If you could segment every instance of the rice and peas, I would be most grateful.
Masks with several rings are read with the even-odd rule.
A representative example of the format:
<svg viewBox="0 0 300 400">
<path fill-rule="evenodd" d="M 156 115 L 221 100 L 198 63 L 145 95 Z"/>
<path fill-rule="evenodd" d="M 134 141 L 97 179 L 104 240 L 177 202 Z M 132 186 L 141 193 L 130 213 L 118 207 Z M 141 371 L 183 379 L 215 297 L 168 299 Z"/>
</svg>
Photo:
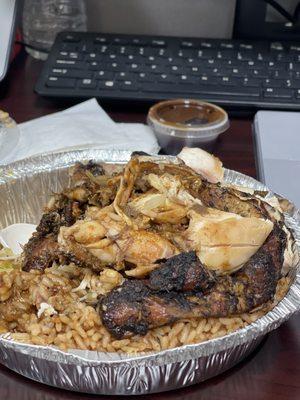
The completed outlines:
<svg viewBox="0 0 300 400">
<path fill-rule="evenodd" d="M 88 269 L 79 268 L 73 264 L 65 265 L 54 265 L 42 272 L 35 270 L 25 272 L 20 270 L 20 261 L 15 259 L 0 262 L 0 333 L 10 332 L 11 337 L 17 341 L 39 345 L 54 345 L 63 350 L 75 349 L 133 353 L 155 351 L 176 347 L 185 344 L 192 344 L 223 336 L 241 328 L 255 321 L 276 305 L 285 296 L 290 284 L 290 278 L 284 277 L 279 280 L 275 297 L 273 301 L 266 304 L 258 310 L 237 316 L 222 318 L 197 318 L 179 321 L 169 325 L 150 330 L 144 337 L 136 335 L 126 339 L 116 340 L 106 329 L 103 325 L 97 307 L 97 296 L 108 292 L 122 283 L 123 277 L 119 272 L 113 269 L 107 268 L 97 274 Z"/>
</svg>

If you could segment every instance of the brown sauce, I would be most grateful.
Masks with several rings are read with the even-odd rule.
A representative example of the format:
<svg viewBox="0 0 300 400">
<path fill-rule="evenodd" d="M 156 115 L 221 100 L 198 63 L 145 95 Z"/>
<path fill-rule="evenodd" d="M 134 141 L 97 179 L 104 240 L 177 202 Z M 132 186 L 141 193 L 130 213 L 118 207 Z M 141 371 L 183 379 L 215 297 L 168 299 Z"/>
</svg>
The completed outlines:
<svg viewBox="0 0 300 400">
<path fill-rule="evenodd" d="M 171 100 L 159 104 L 152 109 L 151 116 L 157 119 L 161 123 L 171 126 L 182 128 L 189 128 L 202 127 L 208 125 L 219 123 L 226 118 L 226 113 L 221 109 L 211 104 L 190 100 Z"/>
</svg>

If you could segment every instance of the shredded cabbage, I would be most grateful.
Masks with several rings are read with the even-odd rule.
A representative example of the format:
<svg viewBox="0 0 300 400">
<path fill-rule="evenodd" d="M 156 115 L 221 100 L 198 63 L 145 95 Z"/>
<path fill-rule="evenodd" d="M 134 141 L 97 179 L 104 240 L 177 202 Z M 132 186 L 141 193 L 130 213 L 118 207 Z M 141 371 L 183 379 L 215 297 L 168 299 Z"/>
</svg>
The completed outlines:
<svg viewBox="0 0 300 400">
<path fill-rule="evenodd" d="M 18 256 L 13 253 L 11 249 L 4 247 L 0 250 L 0 272 L 8 271 L 14 269 L 18 266 L 16 262 L 16 260 Z"/>
</svg>

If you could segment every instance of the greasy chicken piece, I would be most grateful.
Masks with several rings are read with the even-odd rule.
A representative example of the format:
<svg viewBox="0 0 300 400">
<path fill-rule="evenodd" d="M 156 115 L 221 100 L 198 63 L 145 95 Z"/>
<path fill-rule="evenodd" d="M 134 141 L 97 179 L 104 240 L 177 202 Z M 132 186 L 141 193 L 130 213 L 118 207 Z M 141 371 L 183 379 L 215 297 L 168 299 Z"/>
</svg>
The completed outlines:
<svg viewBox="0 0 300 400">
<path fill-rule="evenodd" d="M 265 243 L 257 253 L 253 255 L 243 268 L 233 275 L 221 277 L 210 293 L 202 297 L 193 298 L 193 308 L 195 316 L 224 317 L 230 315 L 245 313 L 273 299 L 276 289 L 277 283 L 281 276 L 281 272 L 283 261 L 283 256 L 285 245 L 285 235 L 279 226 L 276 226 Z"/>
<path fill-rule="evenodd" d="M 116 288 L 103 299 L 101 305 L 101 314 L 104 325 L 114 336 L 121 338 L 133 334 L 146 334 L 149 329 L 171 323 L 179 319 L 197 317 L 223 317 L 245 313 L 273 299 L 275 293 L 278 280 L 280 278 L 285 244 L 284 234 L 280 227 L 276 226 L 262 247 L 249 260 L 242 269 L 232 275 L 218 277 L 215 284 L 206 293 L 198 292 L 194 294 L 176 291 L 171 274 L 169 277 L 173 290 L 167 291 L 168 284 L 165 280 L 163 288 L 156 286 L 157 290 L 151 289 L 151 276 L 149 281 L 127 281 L 121 286 Z M 158 274 L 158 269 L 151 274 Z"/>
<path fill-rule="evenodd" d="M 177 156 L 180 159 L 184 161 L 184 163 L 198 173 L 208 181 L 212 183 L 222 182 L 224 175 L 224 171 L 222 163 L 219 159 L 211 154 L 200 148 L 192 148 L 184 147 L 181 151 Z"/>
<path fill-rule="evenodd" d="M 160 177 L 167 174 L 175 177 L 182 184 L 182 189 L 188 191 L 190 195 L 199 200 L 206 206 L 215 208 L 223 211 L 235 213 L 245 217 L 271 218 L 265 207 L 264 203 L 252 195 L 227 187 L 223 186 L 219 183 L 210 183 L 204 179 L 191 168 L 184 164 L 177 161 L 173 163 L 156 163 L 151 161 L 152 157 L 137 157 L 140 161 L 139 166 L 139 172 L 135 181 L 135 189 L 145 192 L 151 188 L 148 176 L 152 174 Z"/>
<path fill-rule="evenodd" d="M 106 328 L 118 339 L 134 334 L 145 335 L 151 328 L 171 323 L 181 318 L 184 314 L 189 315 L 191 311 L 189 303 L 181 293 L 171 292 L 156 293 L 150 290 L 144 282 L 139 280 L 126 280 L 123 285 L 112 290 L 101 302 L 102 321 Z"/>
<path fill-rule="evenodd" d="M 99 164 L 91 160 L 89 160 L 86 164 L 79 162 L 76 163 L 73 168 L 72 167 L 70 171 L 71 173 L 71 180 L 72 184 L 76 186 L 84 183 L 90 180 L 90 179 L 87 173 L 88 172 L 94 176 L 95 177 L 102 175 L 104 175 L 104 171 L 103 167 Z"/>
<path fill-rule="evenodd" d="M 58 240 L 63 251 L 67 253 L 72 253 L 75 257 L 74 248 L 82 260 L 81 253 L 93 255 L 98 261 L 95 265 L 98 270 L 100 265 L 119 263 L 125 261 L 135 264 L 150 264 L 161 258 L 169 258 L 178 252 L 176 247 L 166 239 L 156 233 L 147 231 L 143 229 L 132 229 L 125 224 L 122 220 L 118 220 L 120 217 L 112 212 L 111 208 L 99 210 L 94 208 L 89 210 L 87 214 L 90 219 L 79 221 L 71 227 L 61 229 Z"/>
<path fill-rule="evenodd" d="M 138 196 L 128 203 L 127 207 L 125 208 L 125 212 L 130 216 L 136 217 L 141 214 L 158 223 L 164 224 L 166 223 L 173 224 L 177 224 L 183 221 L 187 215 L 187 211 L 186 207 L 173 203 L 169 201 L 166 195 L 152 191 L 149 191 L 146 193 Z"/>
<path fill-rule="evenodd" d="M 230 213 L 207 207 L 199 206 L 190 210 L 188 214 L 190 218 L 189 227 L 184 234 L 191 249 L 196 250 L 197 254 L 200 259 L 209 269 L 213 270 L 218 274 L 229 274 L 241 268 L 244 263 L 258 250 L 268 237 L 274 226 L 274 224 L 269 220 L 253 217 L 243 217 L 234 213 Z"/>
<path fill-rule="evenodd" d="M 47 206 L 45 211 L 37 228 L 37 231 L 45 235 L 47 233 L 58 233 L 60 226 L 70 226 L 75 223 L 77 219 L 81 218 L 84 213 L 85 209 L 85 205 L 81 204 L 80 202 L 69 199 L 66 195 L 60 194 L 55 196 L 52 202 Z"/>
<path fill-rule="evenodd" d="M 161 258 L 168 258 L 177 253 L 177 248 L 166 239 L 155 233 L 142 230 L 127 230 L 115 241 L 123 256 L 126 262 L 127 261 L 134 264 L 150 264 Z"/>
<path fill-rule="evenodd" d="M 24 258 L 22 265 L 22 269 L 25 271 L 29 271 L 32 269 L 43 270 L 46 268 L 50 268 L 54 260 L 58 258 L 59 252 L 58 246 L 55 235 L 51 234 L 44 237 L 37 236 L 33 236 L 25 246 L 23 254 Z"/>
<path fill-rule="evenodd" d="M 84 268 L 89 268 L 92 270 L 97 272 L 103 270 L 110 262 L 105 261 L 102 259 L 100 259 L 87 249 L 80 245 L 75 242 L 69 242 L 66 247 L 60 246 L 57 242 L 57 246 L 59 247 L 58 257 L 59 255 L 59 260 L 62 264 L 66 264 L 73 263 L 78 266 Z"/>
<path fill-rule="evenodd" d="M 53 262 L 58 259 L 60 253 L 57 241 L 57 236 L 61 226 L 71 226 L 76 220 L 82 216 L 84 209 L 80 207 L 78 202 L 71 201 L 63 195 L 60 195 L 56 202 L 55 206 L 52 204 L 52 210 L 45 213 L 42 217 L 36 231 L 24 247 L 22 257 L 23 257 L 22 268 L 23 270 L 28 271 L 31 269 L 38 269 L 43 270 L 51 266 Z"/>
<path fill-rule="evenodd" d="M 269 215 L 265 209 L 263 203 L 249 194 L 243 193 L 228 187 L 224 187 L 219 184 L 214 184 L 203 180 L 197 194 L 191 193 L 199 198 L 205 206 L 215 208 L 222 211 L 235 213 L 245 217 L 269 218 Z"/>
<path fill-rule="evenodd" d="M 134 190 L 136 190 L 139 192 L 145 192 L 151 188 L 147 179 L 149 174 L 154 174 L 159 176 L 165 173 L 176 176 L 184 183 L 186 180 L 192 186 L 192 182 L 196 183 L 197 188 L 201 183 L 201 177 L 193 170 L 178 159 L 174 159 L 172 163 L 163 159 L 160 159 L 156 157 L 148 156 L 135 156 L 131 158 L 135 161 L 136 165 L 135 170 Z"/>
<path fill-rule="evenodd" d="M 77 162 L 71 170 L 71 187 L 63 192 L 69 199 L 77 201 L 81 203 L 86 203 L 103 207 L 111 204 L 114 199 L 120 181 L 120 177 L 112 177 L 104 174 L 104 170 L 101 165 L 90 160 L 87 164 Z"/>
<path fill-rule="evenodd" d="M 147 286 L 151 289 L 157 291 L 164 291 L 193 292 L 204 292 L 206 291 L 215 284 L 216 278 L 214 274 L 204 267 L 197 256 L 195 251 L 185 253 L 181 253 L 166 260 L 159 261 L 160 267 L 150 273 L 149 280 Z"/>
</svg>

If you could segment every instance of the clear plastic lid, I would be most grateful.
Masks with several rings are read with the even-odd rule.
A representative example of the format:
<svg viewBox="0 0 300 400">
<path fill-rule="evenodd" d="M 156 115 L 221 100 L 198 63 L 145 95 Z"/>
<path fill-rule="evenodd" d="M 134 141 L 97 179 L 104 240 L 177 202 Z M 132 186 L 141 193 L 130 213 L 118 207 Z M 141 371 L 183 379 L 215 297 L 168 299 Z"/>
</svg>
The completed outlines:
<svg viewBox="0 0 300 400">
<path fill-rule="evenodd" d="M 4 164 L 7 157 L 13 150 L 17 145 L 19 140 L 20 134 L 18 127 L 15 121 L 10 117 L 8 113 L 0 110 L 0 164 Z"/>
<path fill-rule="evenodd" d="M 160 102 L 150 108 L 148 115 L 148 122 L 154 129 L 160 133 L 173 136 L 193 138 L 201 136 L 204 137 L 215 136 L 223 132 L 228 129 L 229 125 L 228 115 L 222 108 L 210 103 L 195 100 L 183 99 L 176 99 Z"/>
</svg>

